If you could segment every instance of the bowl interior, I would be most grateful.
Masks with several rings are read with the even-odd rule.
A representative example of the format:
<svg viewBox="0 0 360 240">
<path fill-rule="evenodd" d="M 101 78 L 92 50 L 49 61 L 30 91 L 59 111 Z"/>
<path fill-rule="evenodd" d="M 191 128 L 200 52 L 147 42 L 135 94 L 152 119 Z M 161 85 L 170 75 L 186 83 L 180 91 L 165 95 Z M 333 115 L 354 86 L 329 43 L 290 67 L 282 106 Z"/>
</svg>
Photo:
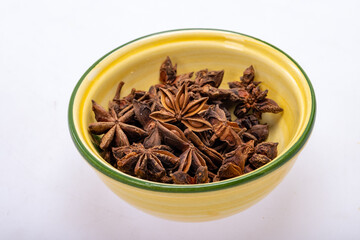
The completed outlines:
<svg viewBox="0 0 360 240">
<path fill-rule="evenodd" d="M 270 90 L 268 96 L 276 101 L 285 111 L 280 114 L 264 114 L 262 122 L 270 125 L 269 141 L 279 142 L 277 159 L 273 160 L 269 165 L 277 161 L 279 157 L 285 154 L 300 138 L 307 127 L 313 107 L 311 88 L 303 73 L 296 64 L 284 54 L 268 44 L 253 38 L 235 33 L 210 30 L 188 30 L 157 34 L 140 39 L 116 49 L 91 67 L 84 75 L 78 85 L 78 89 L 74 93 L 74 98 L 72 110 L 75 131 L 84 148 L 103 165 L 111 167 L 100 156 L 93 144 L 86 126 L 95 121 L 91 106 L 92 99 L 106 108 L 115 93 L 116 87 L 120 80 L 126 82 L 120 95 L 125 96 L 134 88 L 141 90 L 147 90 L 152 85 L 158 83 L 159 75 L 159 68 L 166 56 L 170 56 L 173 62 L 178 64 L 178 74 L 200 70 L 206 68 L 210 70 L 225 70 L 223 83 L 219 88 L 228 88 L 227 82 L 238 80 L 247 66 L 253 65 L 255 69 L 255 81 L 262 81 L 261 88 Z"/>
</svg>

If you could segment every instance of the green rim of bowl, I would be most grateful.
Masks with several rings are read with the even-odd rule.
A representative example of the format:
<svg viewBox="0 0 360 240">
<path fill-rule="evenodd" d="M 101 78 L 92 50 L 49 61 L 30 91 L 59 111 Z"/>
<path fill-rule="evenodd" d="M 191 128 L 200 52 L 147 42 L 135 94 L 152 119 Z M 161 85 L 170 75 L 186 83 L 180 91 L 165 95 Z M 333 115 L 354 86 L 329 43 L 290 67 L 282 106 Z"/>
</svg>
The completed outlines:
<svg viewBox="0 0 360 240">
<path fill-rule="evenodd" d="M 107 176 L 117 181 L 142 189 L 161 192 L 184 193 L 205 192 L 219 190 L 232 187 L 252 181 L 261 177 L 277 169 L 291 159 L 295 154 L 299 152 L 308 139 L 313 129 L 316 113 L 316 102 L 314 90 L 308 77 L 298 63 L 287 54 L 278 48 L 260 39 L 244 34 L 232 31 L 219 29 L 197 28 L 189 28 L 185 29 L 178 29 L 159 32 L 141 37 L 124 44 L 106 54 L 93 64 L 82 76 L 73 90 L 69 104 L 68 113 L 68 121 L 70 133 L 74 143 L 80 153 L 86 160 L 86 161 L 96 169 Z M 100 161 L 90 152 L 87 149 L 81 141 L 75 128 L 73 116 L 73 109 L 74 99 L 78 89 L 87 74 L 101 61 L 106 57 L 115 51 L 127 45 L 142 39 L 156 35 L 179 31 L 216 31 L 236 34 L 254 39 L 268 45 L 288 57 L 298 68 L 302 73 L 306 79 L 311 92 L 311 102 L 312 102 L 310 118 L 304 131 L 298 140 L 290 149 L 270 163 L 259 169 L 242 176 L 226 180 L 213 183 L 190 185 L 186 185 L 166 184 L 148 181 L 133 177 L 119 171 L 111 166 Z"/>
</svg>

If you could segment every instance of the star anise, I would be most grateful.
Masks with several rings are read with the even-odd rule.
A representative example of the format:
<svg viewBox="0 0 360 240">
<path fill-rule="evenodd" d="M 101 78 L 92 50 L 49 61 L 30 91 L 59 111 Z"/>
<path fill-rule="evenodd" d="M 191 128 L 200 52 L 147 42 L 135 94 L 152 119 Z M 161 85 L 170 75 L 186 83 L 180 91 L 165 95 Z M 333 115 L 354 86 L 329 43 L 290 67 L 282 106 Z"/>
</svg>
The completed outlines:
<svg viewBox="0 0 360 240">
<path fill-rule="evenodd" d="M 89 131 L 94 134 L 99 135 L 104 134 L 101 139 L 100 148 L 105 151 L 112 143 L 114 147 L 115 146 L 127 146 L 130 144 L 128 138 L 135 140 L 145 137 L 147 135 L 145 131 L 135 126 L 124 123 L 133 117 L 133 111 L 129 111 L 123 115 L 119 117 L 118 116 L 113 108 L 108 113 L 103 107 L 99 105 L 94 101 L 92 101 L 92 108 L 95 114 L 96 123 L 91 123 L 89 126 Z"/>
<path fill-rule="evenodd" d="M 215 180 L 222 180 L 242 175 L 244 172 L 246 160 L 254 153 L 254 143 L 255 142 L 251 141 L 249 142 L 240 144 L 234 151 L 230 152 L 225 155 L 225 159 L 223 163 L 216 176 Z"/>
<path fill-rule="evenodd" d="M 208 130 L 212 127 L 210 123 L 197 114 L 204 109 L 205 105 L 208 98 L 203 98 L 190 102 L 190 100 L 186 84 L 181 86 L 181 87 L 175 95 L 168 90 L 169 89 L 160 88 L 161 92 L 161 102 L 164 108 L 160 111 L 154 112 L 149 116 L 161 122 L 180 122 L 190 129 L 197 132 Z"/>
<path fill-rule="evenodd" d="M 247 115 L 241 118 L 236 119 L 235 122 L 237 122 L 240 127 L 250 129 L 252 126 L 260 124 L 259 123 L 259 119 L 255 116 L 252 114 L 248 115 Z"/>
<path fill-rule="evenodd" d="M 178 171 L 185 173 L 191 173 L 196 175 L 200 167 L 205 167 L 210 170 L 216 170 L 222 162 L 222 156 L 214 150 L 207 147 L 201 143 L 201 141 L 194 133 L 187 129 L 186 131 L 186 136 L 180 129 L 173 125 L 164 123 L 159 123 L 159 131 L 163 137 L 163 141 L 167 143 L 167 145 L 182 151 L 182 153 L 179 157 L 179 166 Z M 186 179 L 183 175 L 175 172 L 173 178 L 176 177 Z M 183 181 L 179 179 L 173 181 Z M 203 179 L 207 179 L 207 176 L 203 178 Z M 187 135 L 189 139 L 186 138 Z"/>
<path fill-rule="evenodd" d="M 109 102 L 109 109 L 114 109 L 117 114 L 118 114 L 125 109 L 129 110 L 130 108 L 128 107 L 132 104 L 132 100 L 135 99 L 139 99 L 145 95 L 145 92 L 143 91 L 137 91 L 134 89 L 132 89 L 131 93 L 128 95 L 122 98 L 120 98 L 120 94 L 123 86 L 124 86 L 124 82 L 122 80 L 118 85 L 117 89 L 116 90 L 115 95 L 112 101 Z"/>
<path fill-rule="evenodd" d="M 186 151 L 181 154 L 179 158 L 180 158 L 179 172 L 180 171 L 187 173 L 191 171 L 192 172 L 196 172 L 200 166 L 206 167 L 207 165 L 206 159 L 207 160 L 209 160 L 207 156 L 200 151 L 194 146 L 190 144 Z M 215 166 L 216 165 L 211 166 L 214 168 Z"/>
<path fill-rule="evenodd" d="M 178 171 L 174 173 L 171 174 L 172 179 L 175 184 L 190 184 L 207 183 L 210 181 L 209 176 L 210 175 L 206 166 L 200 166 L 197 170 L 194 177 L 192 177 L 188 174 L 184 172 L 180 171 Z"/>
<path fill-rule="evenodd" d="M 200 87 L 204 86 L 208 84 L 213 87 L 217 88 L 221 85 L 223 78 L 224 74 L 224 70 L 218 71 L 210 71 L 209 73 L 208 69 L 203 69 L 205 70 L 201 70 L 196 73 L 195 84 L 199 85 Z"/>
<path fill-rule="evenodd" d="M 271 160 L 275 158 L 277 155 L 277 149 L 278 143 L 270 142 L 265 142 L 258 144 L 255 148 L 255 153 L 258 154 L 264 155 L 271 159 Z"/>
<path fill-rule="evenodd" d="M 124 87 L 124 83 L 122 80 L 118 85 L 117 89 L 116 90 L 115 95 L 112 101 L 109 102 L 109 109 L 113 108 L 114 109 L 116 113 L 118 113 L 123 109 L 132 103 L 129 102 L 125 99 L 121 99 L 120 97 L 120 93 L 122 89 L 123 85 Z"/>
<path fill-rule="evenodd" d="M 222 101 L 212 101 L 212 104 L 219 107 L 225 114 L 226 118 L 228 121 L 232 121 L 232 118 L 231 113 L 228 108 L 229 108 L 229 104 L 225 102 L 224 104 Z"/>
<path fill-rule="evenodd" d="M 136 118 L 143 127 L 145 131 L 149 131 L 150 130 L 152 126 L 151 126 L 154 121 L 151 117 L 150 119 L 151 109 L 150 103 L 145 101 L 133 100 L 133 107 Z"/>
<path fill-rule="evenodd" d="M 248 173 L 254 170 L 254 168 L 250 165 L 252 164 L 247 164 L 244 169 L 244 174 Z"/>
<path fill-rule="evenodd" d="M 258 118 L 261 118 L 261 114 L 266 112 L 277 113 L 278 113 L 284 110 L 283 109 L 279 107 L 277 103 L 274 101 L 270 99 L 266 98 L 268 90 L 262 91 L 261 91 L 259 86 L 252 88 L 248 95 L 237 105 L 234 111 L 234 115 L 238 117 L 239 118 L 241 118 L 250 111 L 252 111 L 254 115 Z"/>
<path fill-rule="evenodd" d="M 247 131 L 247 132 L 243 134 L 243 139 L 245 136 L 247 137 L 254 140 L 254 136 L 258 143 L 260 143 L 266 140 L 269 134 L 269 128 L 267 124 L 258 124 L 253 126 Z"/>
<path fill-rule="evenodd" d="M 158 91 L 159 91 L 157 87 L 155 86 L 151 86 L 147 94 L 149 99 L 151 112 L 157 111 L 161 110 L 162 106 L 160 99 L 160 97 Z"/>
<path fill-rule="evenodd" d="M 269 134 L 269 128 L 267 124 L 260 124 L 259 119 L 252 114 L 248 115 L 247 115 L 242 118 L 236 119 L 236 123 L 238 123 L 240 127 L 242 127 L 248 129 L 245 133 L 243 133 L 241 137 L 242 137 L 243 141 L 247 142 L 249 140 L 254 140 L 258 143 L 260 143 L 266 140 Z"/>
<path fill-rule="evenodd" d="M 191 85 L 195 83 L 195 81 L 191 79 L 194 73 L 195 72 L 190 72 L 188 73 L 182 74 L 177 76 L 174 82 L 175 82 L 176 86 L 180 88 L 183 84 L 186 84 Z"/>
<path fill-rule="evenodd" d="M 253 81 L 255 76 L 255 72 L 253 66 L 251 65 L 250 67 L 246 68 L 244 72 L 243 71 L 243 75 L 240 79 L 240 81 L 230 82 L 228 84 L 230 88 L 245 88 L 251 84 L 254 84 L 256 87 L 259 83 L 260 85 L 260 82 L 255 82 Z"/>
<path fill-rule="evenodd" d="M 245 70 L 242 77 L 241 77 L 240 81 L 232 82 L 229 83 L 229 87 L 237 92 L 239 99 L 240 103 L 236 107 L 234 113 L 238 118 L 242 118 L 248 113 L 252 111 L 255 116 L 260 119 L 261 118 L 261 114 L 266 112 L 277 113 L 284 110 L 278 106 L 276 102 L 270 99 L 266 98 L 268 91 L 269 90 L 261 91 L 259 86 L 260 82 L 255 82 L 254 79 L 255 75 L 254 68 L 251 66 Z"/>
<path fill-rule="evenodd" d="M 185 136 L 192 142 L 188 146 L 186 150 L 180 155 L 180 163 L 179 170 L 184 172 L 188 172 L 192 168 L 192 172 L 196 172 L 200 166 L 207 166 L 209 170 L 213 171 L 217 169 L 222 164 L 223 158 L 221 154 L 214 150 L 204 145 L 198 137 L 190 129 L 185 130 Z"/>
<path fill-rule="evenodd" d="M 170 177 L 165 174 L 167 174 L 166 169 L 170 171 L 178 166 L 179 158 L 170 152 L 171 149 L 169 147 L 161 145 L 147 149 L 141 144 L 134 144 L 130 146 L 125 146 L 113 148 L 113 154 L 117 161 L 117 168 L 122 171 L 129 174 L 145 179 L 157 181 L 170 181 Z"/>
<path fill-rule="evenodd" d="M 237 89 L 220 89 L 212 86 L 208 84 L 201 87 L 200 86 L 196 84 L 197 85 L 192 85 L 190 88 L 191 92 L 198 93 L 202 96 L 208 97 L 210 101 L 225 101 L 231 103 L 239 101 L 239 95 L 238 91 L 235 90 Z"/>
<path fill-rule="evenodd" d="M 212 106 L 207 110 L 205 114 L 204 114 L 206 119 L 213 125 L 213 130 L 215 134 L 213 136 L 211 141 L 213 142 L 218 138 L 222 141 L 226 142 L 229 146 L 237 146 L 241 144 L 242 142 L 241 137 L 240 139 L 239 133 L 245 131 L 239 127 L 237 123 L 233 122 L 227 120 L 225 112 L 216 105 L 217 106 Z"/>
<path fill-rule="evenodd" d="M 148 133 L 148 135 L 144 140 L 143 144 L 145 148 L 149 148 L 160 145 L 161 143 L 161 136 L 158 130 L 157 121 L 151 118 L 150 119 L 151 110 L 150 103 L 138 101 L 139 100 L 133 100 L 133 103 L 135 115 L 137 119 L 143 127 Z"/>
<path fill-rule="evenodd" d="M 222 164 L 223 160 L 224 159 L 222 155 L 215 150 L 205 145 L 202 141 L 195 133 L 188 129 L 187 128 L 184 132 L 185 135 L 190 142 L 193 143 L 196 148 L 206 155 L 209 160 L 205 161 L 210 164 L 209 169 L 212 170 L 216 168 Z M 216 167 L 214 166 L 215 164 L 216 166 Z"/>
<path fill-rule="evenodd" d="M 266 156 L 261 154 L 257 154 L 255 153 L 249 160 L 250 164 L 256 168 L 259 168 L 268 163 L 272 160 Z"/>
<path fill-rule="evenodd" d="M 176 78 L 177 69 L 177 65 L 176 63 L 174 67 L 169 57 L 167 57 L 165 61 L 162 64 L 160 68 L 160 77 L 159 79 L 161 83 L 168 84 L 173 84 Z"/>
<path fill-rule="evenodd" d="M 246 173 L 253 171 L 253 170 L 262 166 L 268 163 L 277 156 L 277 147 L 278 143 L 268 142 L 264 142 L 259 144 L 258 144 L 252 152 L 254 152 L 254 153 L 248 161 L 249 163 L 250 164 L 246 165 L 243 172 Z"/>
</svg>

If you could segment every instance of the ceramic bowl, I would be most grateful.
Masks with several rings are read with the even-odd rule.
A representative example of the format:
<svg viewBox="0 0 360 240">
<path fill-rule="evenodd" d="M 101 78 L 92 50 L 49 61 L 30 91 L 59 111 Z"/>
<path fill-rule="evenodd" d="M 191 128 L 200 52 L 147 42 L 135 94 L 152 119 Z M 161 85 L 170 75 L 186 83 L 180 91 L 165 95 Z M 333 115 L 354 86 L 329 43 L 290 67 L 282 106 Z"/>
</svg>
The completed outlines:
<svg viewBox="0 0 360 240">
<path fill-rule="evenodd" d="M 76 147 L 84 158 L 92 167 L 107 186 L 117 195 L 135 207 L 148 213 L 164 218 L 182 221 L 204 221 L 222 218 L 239 212 L 251 206 L 269 194 L 283 179 L 293 165 L 298 155 L 308 140 L 314 124 L 316 105 L 314 91 L 306 74 L 294 60 L 281 50 L 259 39 L 235 32 L 209 29 L 181 29 L 152 34 L 127 43 L 111 51 L 101 58 L 88 69 L 78 82 L 72 94 L 69 106 L 68 118 L 71 135 Z M 279 142 L 278 157 L 268 164 L 250 173 L 228 180 L 212 183 L 193 185 L 176 185 L 157 183 L 136 178 L 120 172 L 103 160 L 95 148 L 87 128 L 88 124 L 95 121 L 91 108 L 92 99 L 105 107 L 112 98 L 119 80 L 126 82 L 122 91 L 122 96 L 127 95 L 132 88 L 146 90 L 152 85 L 159 82 L 159 66 L 169 55 L 173 62 L 178 64 L 178 74 L 207 68 L 213 70 L 225 70 L 224 81 L 220 87 L 227 88 L 227 82 L 238 80 L 246 67 L 253 65 L 256 72 L 256 81 L 262 81 L 262 89 L 269 89 L 269 97 L 275 100 L 285 111 L 280 114 L 264 114 L 263 121 L 268 123 L 270 127 L 269 141 Z"/>
</svg>

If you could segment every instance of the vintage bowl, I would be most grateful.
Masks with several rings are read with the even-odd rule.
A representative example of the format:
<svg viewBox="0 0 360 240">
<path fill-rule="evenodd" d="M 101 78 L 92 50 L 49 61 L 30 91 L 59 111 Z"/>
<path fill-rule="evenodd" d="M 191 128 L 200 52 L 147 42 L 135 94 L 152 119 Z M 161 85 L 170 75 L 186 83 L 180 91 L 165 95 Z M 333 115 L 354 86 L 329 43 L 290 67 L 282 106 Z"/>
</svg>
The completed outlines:
<svg viewBox="0 0 360 240">
<path fill-rule="evenodd" d="M 239 212 L 251 206 L 266 196 L 279 184 L 290 169 L 307 141 L 314 125 L 316 106 L 314 91 L 306 74 L 294 60 L 281 50 L 259 39 L 235 32 L 210 29 L 181 29 L 152 34 L 135 40 L 118 47 L 101 58 L 88 69 L 78 82 L 72 94 L 69 106 L 68 117 L 70 132 L 77 149 L 108 187 L 115 193 L 130 204 L 143 211 L 163 218 L 181 221 L 204 221 L 222 218 Z M 105 107 L 112 98 L 119 80 L 125 81 L 122 96 L 128 94 L 132 88 L 146 90 L 152 85 L 158 82 L 160 65 L 166 56 L 170 56 L 173 62 L 178 64 L 178 74 L 205 68 L 213 70 L 225 70 L 224 80 L 221 87 L 227 88 L 227 82 L 238 80 L 246 66 L 254 65 L 256 73 L 256 81 L 262 81 L 262 89 L 269 89 L 269 97 L 275 100 L 285 111 L 280 114 L 264 114 L 263 121 L 268 123 L 270 127 L 269 141 L 279 142 L 279 156 L 268 164 L 250 173 L 231 179 L 219 182 L 195 185 L 176 185 L 157 183 L 136 178 L 120 172 L 103 160 L 95 148 L 87 128 L 90 123 L 95 121 L 91 108 L 92 98 Z"/>
</svg>

